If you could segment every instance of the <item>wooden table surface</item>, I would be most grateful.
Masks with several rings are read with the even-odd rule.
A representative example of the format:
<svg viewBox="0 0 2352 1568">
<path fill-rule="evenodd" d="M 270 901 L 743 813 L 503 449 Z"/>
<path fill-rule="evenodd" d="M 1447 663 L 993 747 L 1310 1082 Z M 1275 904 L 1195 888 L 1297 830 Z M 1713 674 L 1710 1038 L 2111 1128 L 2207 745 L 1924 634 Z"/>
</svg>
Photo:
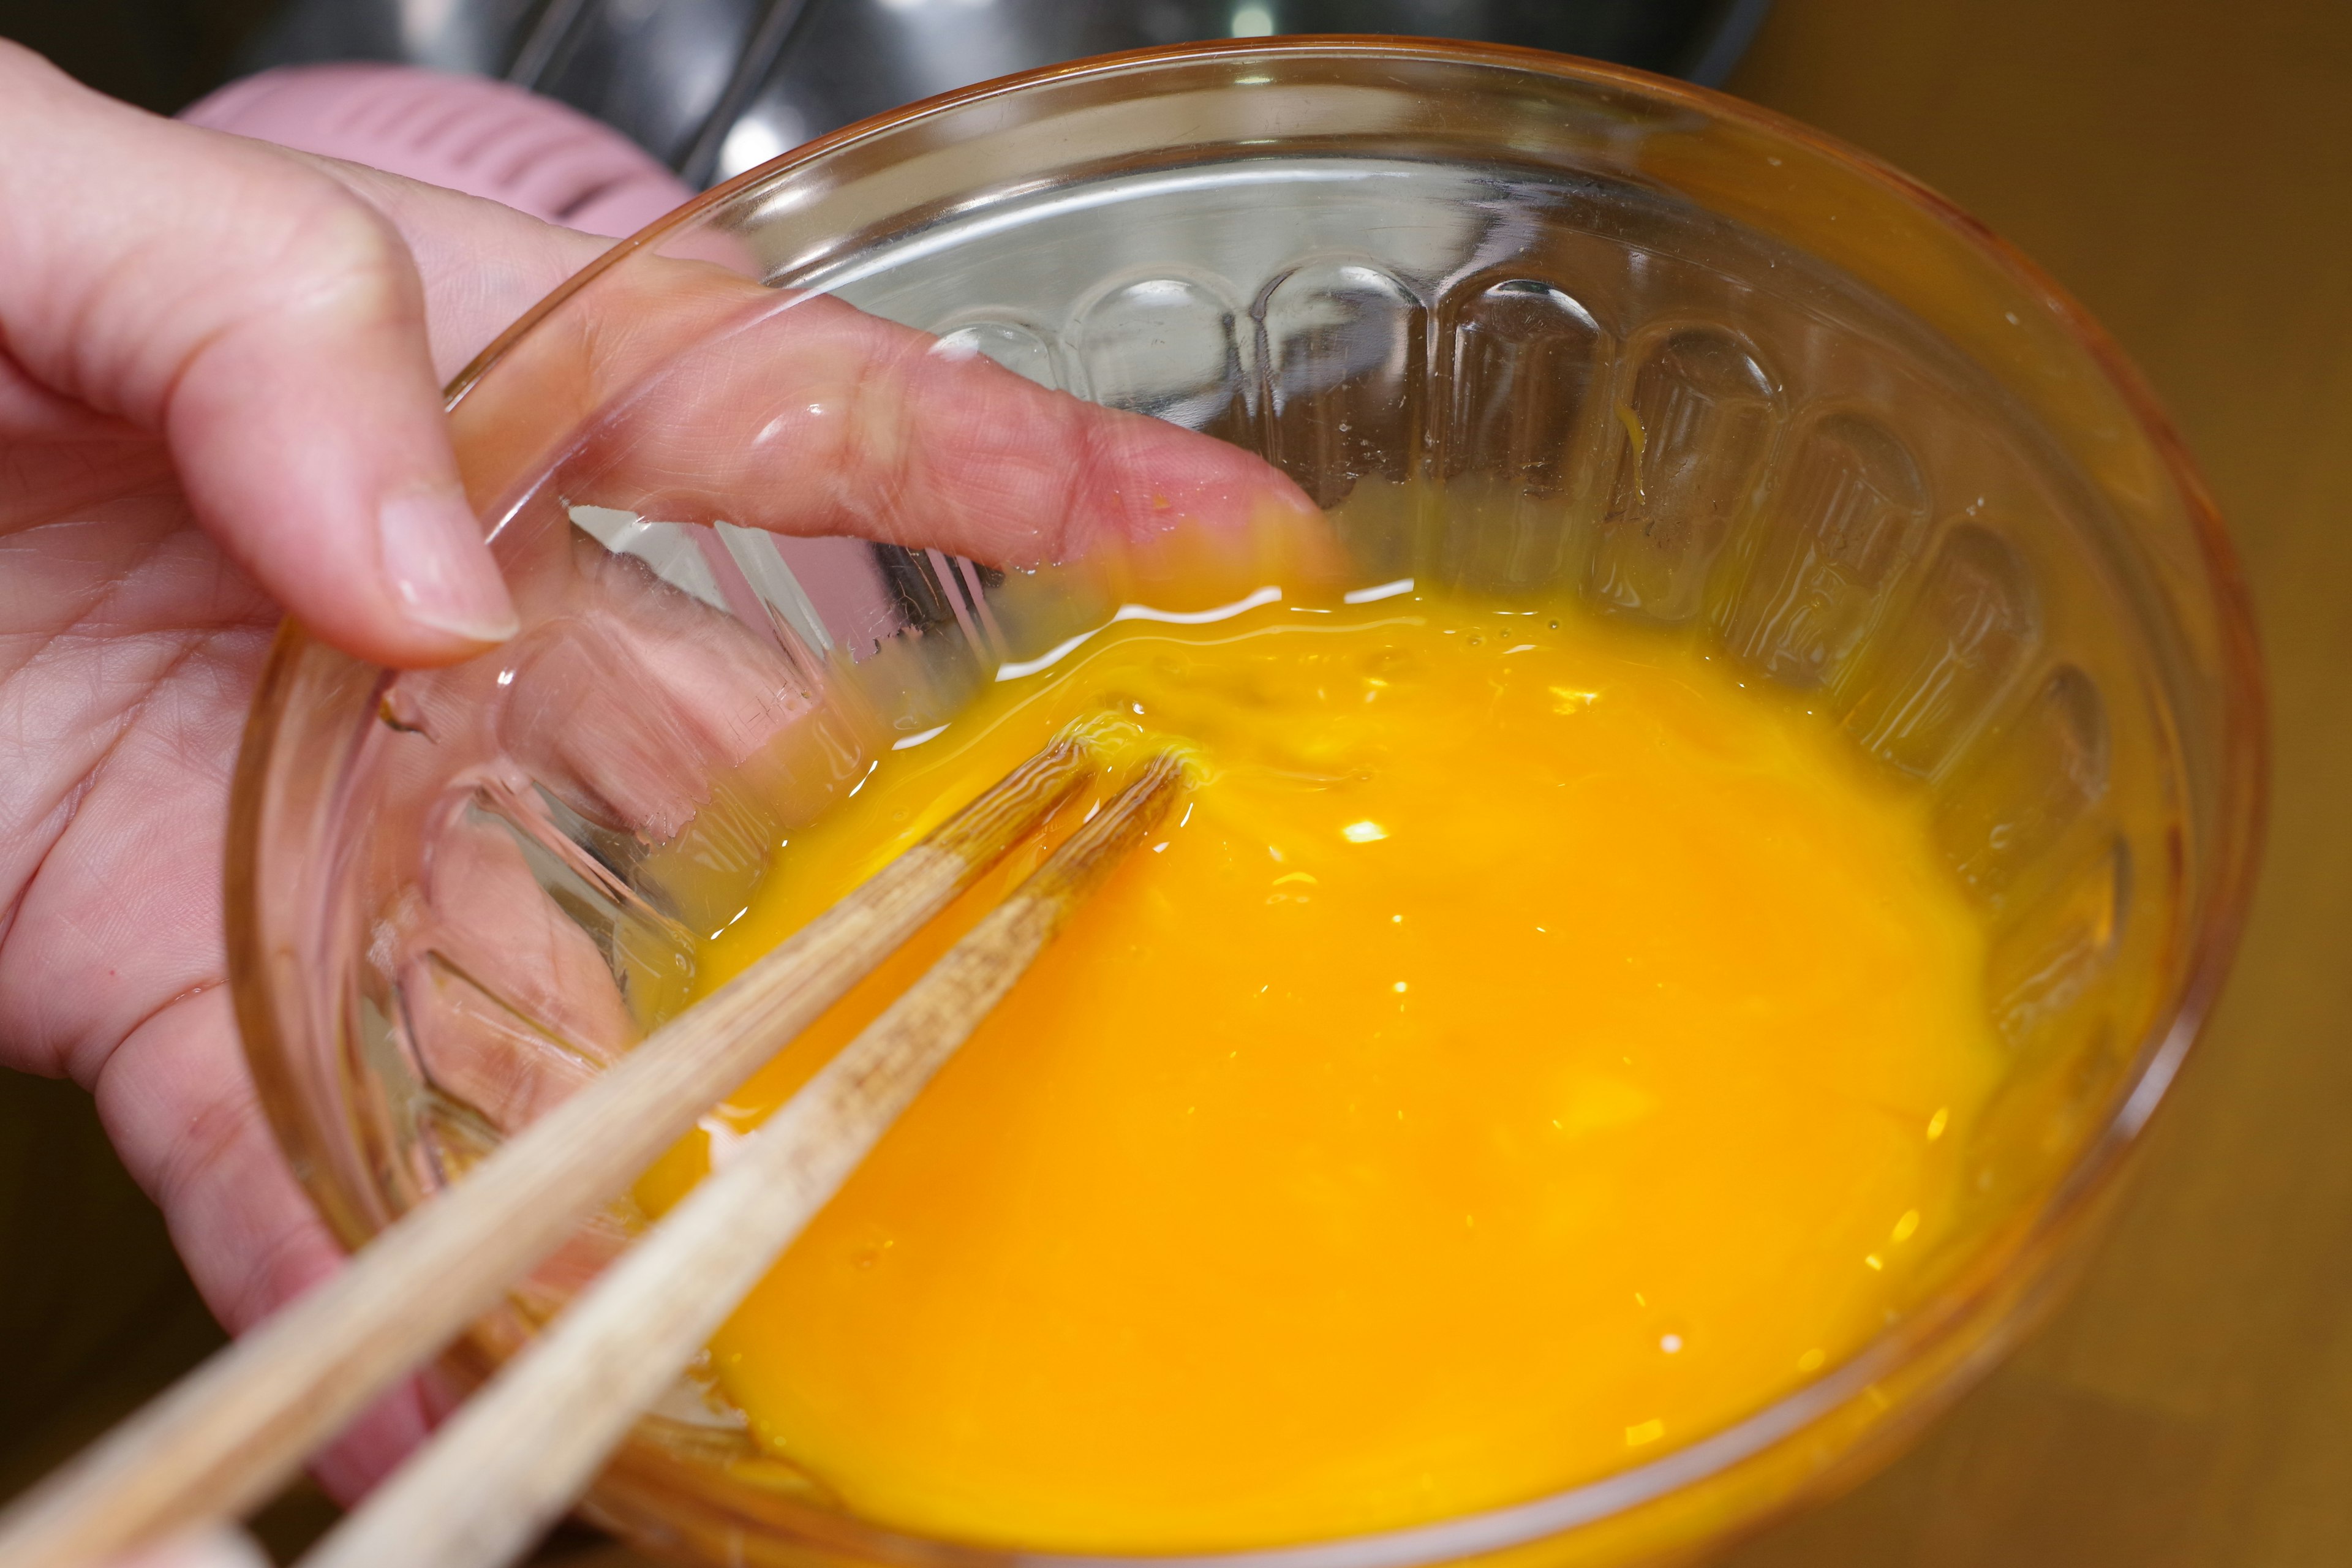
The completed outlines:
<svg viewBox="0 0 2352 1568">
<path fill-rule="evenodd" d="M 1743 95 L 1843 136 L 1942 190 L 2041 261 L 2109 327 L 2151 378 L 2203 466 L 2246 560 L 2263 624 L 2277 731 L 2271 847 L 2248 936 L 2223 1005 L 2151 1136 L 2120 1219 L 2071 1303 L 1911 1455 L 1853 1494 L 1732 1552 L 1724 1568 L 2282 1568 L 2352 1563 L 2352 4 L 2329 0 L 1782 0 L 1730 86 Z"/>
<path fill-rule="evenodd" d="M 2148 374 L 2200 459 L 2244 552 L 2263 622 L 2278 729 L 2271 853 L 2242 957 L 2216 1021 L 2148 1142 L 2131 1196 L 2073 1301 L 1908 1456 L 1845 1498 L 1770 1530 L 1729 1553 L 1721 1568 L 2285 1568 L 2352 1563 L 2352 707 L 2339 673 L 2352 669 L 2352 0 L 1780 0 L 1732 89 L 1854 142 L 1942 190 L 2036 257 L 2102 318 Z M 142 1201 L 89 1144 L 90 1123 L 66 1087 L 0 1080 L 0 1334 L 34 1354 L 35 1377 L 0 1390 L 0 1495 L 11 1490 L 213 1341 Z M 270 1521 L 281 1550 L 315 1530 L 324 1504 L 297 1497 Z M 618 1566 L 627 1554 L 573 1542 L 562 1556 Z"/>
</svg>

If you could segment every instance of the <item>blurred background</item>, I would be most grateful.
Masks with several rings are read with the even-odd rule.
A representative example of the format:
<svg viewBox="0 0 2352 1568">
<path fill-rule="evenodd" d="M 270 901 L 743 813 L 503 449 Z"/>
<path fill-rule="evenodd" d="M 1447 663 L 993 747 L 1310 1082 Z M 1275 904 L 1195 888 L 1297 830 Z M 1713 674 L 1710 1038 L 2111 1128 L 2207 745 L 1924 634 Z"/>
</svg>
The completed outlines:
<svg viewBox="0 0 2352 1568">
<path fill-rule="evenodd" d="M 169 113 L 240 72 L 293 59 L 403 58 L 521 80 L 599 115 L 699 184 L 903 100 L 1066 55 L 1202 37 L 1337 29 L 1491 37 L 1595 55 L 1705 81 L 1842 136 L 1944 192 L 2036 258 L 2110 328 L 2168 404 L 2238 537 L 2263 625 L 2278 731 L 2271 856 L 2236 975 L 2204 1043 L 2157 1126 L 2118 1221 L 2069 1304 L 1905 1459 L 1828 1507 L 1782 1523 L 1728 1554 L 1723 1568 L 2291 1568 L 2352 1562 L 2352 5 L 2333 0 L 0 0 L 0 34 L 39 50 L 95 88 Z M 12 1494 L 219 1342 L 152 1208 L 111 1161 L 86 1098 L 71 1086 L 0 1074 L 0 1336 L 15 1363 L 0 1387 L 0 1499 Z M 259 1521 L 281 1558 L 324 1528 L 331 1506 L 299 1487 Z M 541 1560 L 616 1568 L 634 1558 L 572 1529 Z"/>
</svg>

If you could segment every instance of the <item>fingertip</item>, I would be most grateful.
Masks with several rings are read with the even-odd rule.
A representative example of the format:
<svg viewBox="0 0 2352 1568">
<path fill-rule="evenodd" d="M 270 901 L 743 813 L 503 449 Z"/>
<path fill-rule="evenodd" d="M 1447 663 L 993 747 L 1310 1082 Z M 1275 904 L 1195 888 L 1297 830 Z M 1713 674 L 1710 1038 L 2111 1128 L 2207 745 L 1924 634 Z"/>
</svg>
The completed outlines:
<svg viewBox="0 0 2352 1568">
<path fill-rule="evenodd" d="M 307 476 L 310 484 L 289 483 L 289 493 L 310 492 L 313 507 L 292 512 L 279 495 L 247 495 L 246 505 L 198 505 L 198 518 L 278 606 L 320 641 L 357 658 L 401 668 L 434 668 L 463 661 L 514 637 L 520 621 L 493 555 L 466 503 L 442 489 L 403 487 L 379 497 L 344 473 Z"/>
<path fill-rule="evenodd" d="M 1317 553 L 1316 542 L 1328 533 L 1328 518 L 1291 478 L 1267 458 L 1227 441 L 1133 414 L 1087 406 L 1082 416 L 1082 447 L 1087 454 L 1068 507 L 1082 548 L 1108 546 L 1149 553 L 1180 539 L 1177 552 L 1207 548 L 1232 559 L 1272 551 L 1304 563 Z"/>
<path fill-rule="evenodd" d="M 312 1457 L 307 1468 L 315 1481 L 332 1500 L 348 1508 L 359 1502 L 429 1438 L 436 1421 L 421 1377 L 412 1377 L 385 1394 L 353 1421 L 333 1443 Z"/>
<path fill-rule="evenodd" d="M 505 642 L 520 629 L 515 605 L 471 510 L 454 494 L 427 491 L 392 494 L 379 504 L 377 517 L 379 549 L 385 580 L 404 617 L 428 650 L 446 644 L 458 657 Z"/>
</svg>

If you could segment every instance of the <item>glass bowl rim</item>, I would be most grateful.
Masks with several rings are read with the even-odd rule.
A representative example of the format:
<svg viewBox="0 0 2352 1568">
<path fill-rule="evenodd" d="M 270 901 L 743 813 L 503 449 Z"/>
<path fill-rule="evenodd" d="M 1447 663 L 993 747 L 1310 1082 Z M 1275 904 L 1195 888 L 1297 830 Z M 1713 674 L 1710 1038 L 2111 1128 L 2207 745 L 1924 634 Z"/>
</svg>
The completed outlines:
<svg viewBox="0 0 2352 1568">
<path fill-rule="evenodd" d="M 522 314 L 454 376 L 444 390 L 450 410 L 527 334 L 609 269 L 697 225 L 748 190 L 905 126 L 998 97 L 1174 66 L 1255 58 L 1418 60 L 1538 76 L 1666 104 L 1808 152 L 1927 216 L 2042 308 L 2094 364 L 2158 459 L 2193 534 L 2218 636 L 2219 762 L 2210 874 L 2202 899 L 2186 910 L 2189 954 L 2179 983 L 2154 1018 L 2106 1116 L 1990 1270 L 1977 1269 L 1949 1296 L 1874 1336 L 1856 1353 L 1728 1426 L 1650 1460 L 1543 1496 L 1412 1526 L 1264 1548 L 1129 1554 L 1043 1552 L 920 1536 L 845 1515 L 839 1520 L 871 1554 L 887 1561 L 1080 1568 L 1400 1568 L 1509 1549 L 1624 1514 L 1758 1457 L 1861 1396 L 1889 1373 L 1931 1358 L 1990 1310 L 2000 1321 L 2000 1296 L 2045 1284 L 2061 1243 L 2100 1206 L 2200 1032 L 2230 969 L 2246 919 L 2265 834 L 2270 771 L 2268 698 L 2250 595 L 2236 551 L 2192 458 L 2141 374 L 2100 324 L 2038 265 L 1939 192 L 1841 139 L 1727 93 L 1625 67 L 1521 47 L 1380 35 L 1311 35 L 1187 43 L 1081 58 L 1002 77 L 916 102 L 836 130 L 714 186 L 594 258 Z M 278 1033 L 256 911 L 260 801 L 297 663 L 315 639 L 289 618 L 274 642 L 258 682 L 234 780 L 226 882 L 232 984 L 249 1061 Z M 1956 1390 L 1990 1363 L 1981 1357 L 1946 1384 Z M 306 1189 L 325 1178 L 305 1167 Z"/>
</svg>

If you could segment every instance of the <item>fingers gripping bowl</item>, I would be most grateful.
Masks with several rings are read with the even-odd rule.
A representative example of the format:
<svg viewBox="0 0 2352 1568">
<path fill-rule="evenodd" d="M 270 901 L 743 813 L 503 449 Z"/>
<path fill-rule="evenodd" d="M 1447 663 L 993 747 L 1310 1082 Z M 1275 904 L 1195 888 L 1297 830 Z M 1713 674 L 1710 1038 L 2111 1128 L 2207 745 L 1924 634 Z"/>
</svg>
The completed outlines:
<svg viewBox="0 0 2352 1568">
<path fill-rule="evenodd" d="M 1524 1550 L 1577 1562 L 1643 1561 L 1695 1549 L 1882 1456 L 1996 1354 L 2048 1295 L 2195 1034 L 2235 939 L 2261 815 L 2262 700 L 2247 612 L 2220 527 L 2176 444 L 2105 340 L 2047 282 L 1933 196 L 1808 133 L 1710 94 L 1546 56 L 1379 40 L 1168 50 L 1035 73 L 856 128 L 709 195 L 553 297 L 461 377 L 453 419 L 467 478 L 523 609 L 516 643 L 456 670 L 389 677 L 288 632 L 267 674 L 241 766 L 230 870 L 234 981 L 264 1100 L 310 1192 L 355 1246 L 689 998 L 699 940 L 742 910 L 777 839 L 839 807 L 885 753 L 945 725 L 994 682 L 1112 616 L 1119 584 L 1082 563 L 1088 530 L 1147 540 L 1162 512 L 1203 521 L 1228 574 L 1277 574 L 1304 551 L 1361 593 L 1409 580 L 1478 605 L 1542 605 L 1654 631 L 1832 715 L 1854 755 L 1924 803 L 1941 855 L 1988 931 L 1983 989 L 2002 1069 L 1959 1154 L 1965 1200 L 1883 1331 L 1727 1424 L 1660 1445 L 1568 1489 L 1372 1534 L 1236 1543 L 1301 1565 L 1426 1563 Z M 716 1561 L 1002 1560 L 1008 1550 L 922 1539 L 867 1523 L 683 1388 L 599 1485 L 594 1507 L 641 1539 Z M 631 1234 L 620 1208 L 538 1272 L 453 1367 L 459 1377 L 507 1352 Z M 1260 454 L 1329 516 L 1310 528 L 1244 453 Z M 1158 420 L 1089 421 L 1038 385 Z M 918 540 L 915 550 L 770 531 Z"/>
</svg>

